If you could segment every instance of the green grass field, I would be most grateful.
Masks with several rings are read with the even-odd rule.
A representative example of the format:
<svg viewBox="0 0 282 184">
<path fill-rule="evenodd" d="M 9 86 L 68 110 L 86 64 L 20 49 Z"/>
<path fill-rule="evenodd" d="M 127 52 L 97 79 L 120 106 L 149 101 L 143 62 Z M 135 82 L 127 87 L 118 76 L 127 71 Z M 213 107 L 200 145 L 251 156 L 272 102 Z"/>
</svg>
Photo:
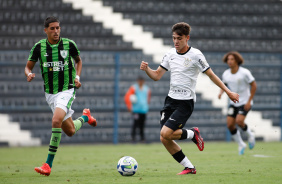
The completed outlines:
<svg viewBox="0 0 282 184">
<path fill-rule="evenodd" d="M 201 153 L 193 143 L 183 143 L 182 141 L 181 146 L 184 152 L 196 167 L 197 171 L 197 175 L 187 175 L 177 176 L 176 174 L 184 168 L 174 160 L 160 143 L 151 144 L 89 145 L 61 145 L 55 158 L 51 174 L 49 177 L 40 175 L 34 171 L 34 167 L 40 165 L 45 161 L 48 150 L 48 146 L 25 148 L 0 148 L 0 184 L 63 184 L 68 183 L 79 184 L 96 183 L 94 184 L 131 183 L 141 183 L 164 184 L 169 183 L 173 184 L 192 183 L 198 184 L 203 183 L 234 183 L 263 184 L 282 183 L 282 143 L 278 142 L 268 143 L 258 142 L 253 150 L 246 149 L 245 155 L 241 156 L 237 155 L 237 146 L 235 143 L 213 142 L 206 142 L 204 151 Z M 139 165 L 138 171 L 134 176 L 128 177 L 123 177 L 117 172 L 116 167 L 118 160 L 126 154 L 135 158 Z"/>
</svg>

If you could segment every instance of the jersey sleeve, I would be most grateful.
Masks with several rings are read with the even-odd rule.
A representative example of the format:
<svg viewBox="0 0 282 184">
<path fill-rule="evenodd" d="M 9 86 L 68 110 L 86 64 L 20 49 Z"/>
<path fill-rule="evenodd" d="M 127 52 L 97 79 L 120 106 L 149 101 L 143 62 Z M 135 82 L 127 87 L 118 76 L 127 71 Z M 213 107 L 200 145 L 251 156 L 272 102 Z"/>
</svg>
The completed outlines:
<svg viewBox="0 0 282 184">
<path fill-rule="evenodd" d="M 74 41 L 70 40 L 69 44 L 71 45 L 69 45 L 70 47 L 69 53 L 71 57 L 75 58 L 75 57 L 80 55 L 80 52 L 77 47 Z"/>
<path fill-rule="evenodd" d="M 132 111 L 132 104 L 130 100 L 130 96 L 133 94 L 135 94 L 135 90 L 133 86 L 131 86 L 126 93 L 124 97 L 124 100 L 127 107 L 129 111 Z"/>
<path fill-rule="evenodd" d="M 246 69 L 245 74 L 246 77 L 245 78 L 246 82 L 250 84 L 251 83 L 254 81 L 255 81 L 255 79 L 249 70 Z"/>
<path fill-rule="evenodd" d="M 197 54 L 195 60 L 196 58 L 196 65 L 201 72 L 203 73 L 209 69 L 210 67 L 206 60 L 205 56 L 201 53 L 202 54 Z"/>
<path fill-rule="evenodd" d="M 169 55 L 170 54 L 166 53 L 163 58 L 161 63 L 160 66 L 161 67 L 167 71 L 170 70 L 169 61 L 168 63 L 169 59 Z"/>
<path fill-rule="evenodd" d="M 37 62 L 40 56 L 40 43 L 36 43 L 31 50 L 29 55 L 28 60 L 31 61 Z"/>
</svg>

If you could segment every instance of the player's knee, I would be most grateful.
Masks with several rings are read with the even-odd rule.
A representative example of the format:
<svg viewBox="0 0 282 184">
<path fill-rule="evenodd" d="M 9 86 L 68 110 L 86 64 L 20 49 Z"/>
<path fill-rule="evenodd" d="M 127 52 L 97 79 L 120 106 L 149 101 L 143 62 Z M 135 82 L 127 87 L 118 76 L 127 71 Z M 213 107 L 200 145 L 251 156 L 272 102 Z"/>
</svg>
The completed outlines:
<svg viewBox="0 0 282 184">
<path fill-rule="evenodd" d="M 230 130 L 236 129 L 235 128 L 236 126 L 232 124 L 227 124 L 227 128 Z"/>
<path fill-rule="evenodd" d="M 75 134 L 75 130 L 71 129 L 72 130 L 65 131 L 66 135 L 70 137 L 71 137 Z"/>
<path fill-rule="evenodd" d="M 238 126 L 242 128 L 246 126 L 245 125 L 244 121 L 236 121 L 236 123 Z"/>
<path fill-rule="evenodd" d="M 161 135 L 160 137 L 160 141 L 163 142 L 164 140 L 164 139 Z"/>
<path fill-rule="evenodd" d="M 171 134 L 170 134 L 166 131 L 165 131 L 162 129 L 160 133 L 162 139 L 166 139 L 170 140 L 171 138 Z"/>
<path fill-rule="evenodd" d="M 62 122 L 57 118 L 53 117 L 52 120 L 52 127 L 55 128 L 61 128 L 61 124 Z"/>
<path fill-rule="evenodd" d="M 162 143 L 162 144 L 166 145 L 168 141 L 168 139 L 163 138 L 165 137 L 160 136 L 160 140 Z"/>
</svg>

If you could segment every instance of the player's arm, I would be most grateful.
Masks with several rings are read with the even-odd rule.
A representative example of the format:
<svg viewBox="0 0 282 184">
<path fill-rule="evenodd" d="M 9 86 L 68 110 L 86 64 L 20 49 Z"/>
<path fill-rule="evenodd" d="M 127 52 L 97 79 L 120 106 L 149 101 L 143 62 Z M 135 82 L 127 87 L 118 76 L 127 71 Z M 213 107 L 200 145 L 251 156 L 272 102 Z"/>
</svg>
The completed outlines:
<svg viewBox="0 0 282 184">
<path fill-rule="evenodd" d="M 31 61 L 27 61 L 27 63 L 25 67 L 25 76 L 27 77 L 27 81 L 30 82 L 32 81 L 35 76 L 35 73 L 32 73 L 32 69 L 33 69 L 36 63 L 37 62 Z"/>
<path fill-rule="evenodd" d="M 216 74 L 215 75 L 211 68 L 210 67 L 209 69 L 205 71 L 205 74 L 219 87 L 223 90 L 234 103 L 239 102 L 239 95 L 237 93 L 231 92 L 219 78 Z"/>
<path fill-rule="evenodd" d="M 74 58 L 75 62 L 76 72 L 76 77 L 74 81 L 75 83 L 76 88 L 80 88 L 81 87 L 80 78 L 82 67 L 82 61 L 79 55 Z"/>
<path fill-rule="evenodd" d="M 254 81 L 250 83 L 251 88 L 250 92 L 250 96 L 247 103 L 245 104 L 244 109 L 246 110 L 250 110 L 251 106 L 251 102 L 255 94 L 257 87 L 256 82 Z"/>
<path fill-rule="evenodd" d="M 155 81 L 156 81 L 160 80 L 166 71 L 165 69 L 159 66 L 157 69 L 158 70 L 154 70 L 149 67 L 147 62 L 142 61 L 140 67 L 141 70 L 145 71 L 148 76 Z"/>
<path fill-rule="evenodd" d="M 218 99 L 221 99 L 221 97 L 224 92 L 221 88 L 218 96 Z"/>
<path fill-rule="evenodd" d="M 124 100 L 126 105 L 129 112 L 132 112 L 132 104 L 130 100 L 130 96 L 133 94 L 135 94 L 135 90 L 133 86 L 131 86 L 126 93 L 124 97 Z"/>
</svg>

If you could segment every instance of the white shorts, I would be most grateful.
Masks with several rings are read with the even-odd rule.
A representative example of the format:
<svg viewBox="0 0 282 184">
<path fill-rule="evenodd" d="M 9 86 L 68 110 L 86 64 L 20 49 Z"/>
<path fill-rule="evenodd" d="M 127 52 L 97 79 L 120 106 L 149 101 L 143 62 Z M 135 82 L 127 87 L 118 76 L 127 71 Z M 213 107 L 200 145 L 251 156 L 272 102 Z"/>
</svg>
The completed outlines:
<svg viewBox="0 0 282 184">
<path fill-rule="evenodd" d="M 45 93 L 46 100 L 52 111 L 54 114 L 54 112 L 57 107 L 63 109 L 66 113 L 66 114 L 63 120 L 64 121 L 70 117 L 71 117 L 74 112 L 71 108 L 71 106 L 75 98 L 75 92 L 73 87 L 72 89 L 71 89 L 57 93 L 58 94 L 51 94 Z"/>
</svg>

